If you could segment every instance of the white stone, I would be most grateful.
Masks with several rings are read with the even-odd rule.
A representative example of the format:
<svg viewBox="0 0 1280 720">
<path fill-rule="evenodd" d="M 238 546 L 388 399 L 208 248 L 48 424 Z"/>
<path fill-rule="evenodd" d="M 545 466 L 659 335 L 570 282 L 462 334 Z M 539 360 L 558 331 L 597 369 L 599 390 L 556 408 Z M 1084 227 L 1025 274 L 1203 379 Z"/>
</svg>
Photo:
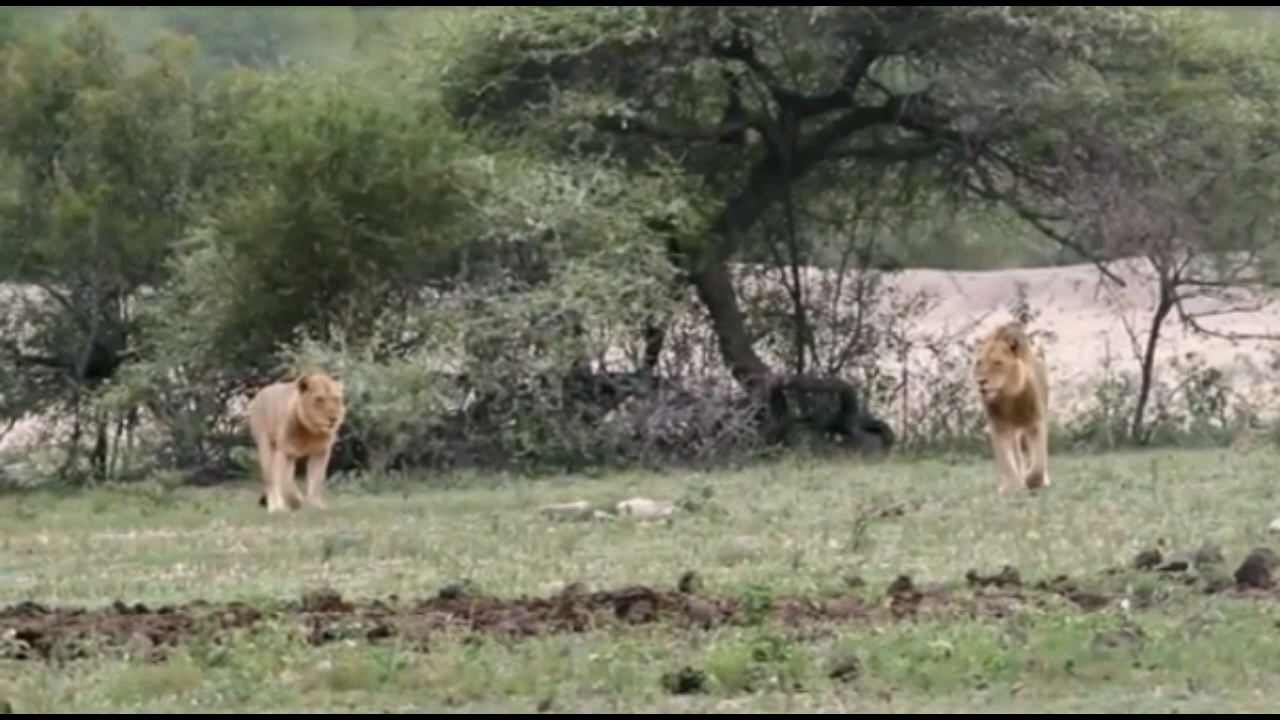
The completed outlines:
<svg viewBox="0 0 1280 720">
<path fill-rule="evenodd" d="M 585 500 L 545 506 L 539 510 L 539 514 L 546 518 L 554 520 L 574 520 L 589 519 L 591 515 L 590 503 Z"/>
<path fill-rule="evenodd" d="M 651 500 L 651 499 L 637 497 L 619 502 L 616 507 L 619 515 L 632 517 L 638 519 L 656 519 L 670 516 L 674 511 L 674 505 L 668 502 Z"/>
</svg>

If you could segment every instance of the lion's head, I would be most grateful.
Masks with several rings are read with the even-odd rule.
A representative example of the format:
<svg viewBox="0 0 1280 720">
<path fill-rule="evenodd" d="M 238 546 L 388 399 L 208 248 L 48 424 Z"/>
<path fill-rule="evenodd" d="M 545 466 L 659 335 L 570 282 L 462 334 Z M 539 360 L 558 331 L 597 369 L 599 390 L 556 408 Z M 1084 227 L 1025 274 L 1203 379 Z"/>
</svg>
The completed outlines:
<svg viewBox="0 0 1280 720">
<path fill-rule="evenodd" d="M 982 341 L 977 349 L 974 367 L 974 375 L 982 400 L 988 403 L 1023 393 L 1029 381 L 1030 370 L 1027 360 L 1029 349 L 1029 340 L 1021 326 L 1015 323 L 1009 323 L 998 328 Z"/>
<path fill-rule="evenodd" d="M 296 409 L 299 424 L 316 433 L 334 433 L 345 417 L 344 389 L 342 383 L 321 372 L 303 373 L 295 382 L 298 394 Z"/>
</svg>

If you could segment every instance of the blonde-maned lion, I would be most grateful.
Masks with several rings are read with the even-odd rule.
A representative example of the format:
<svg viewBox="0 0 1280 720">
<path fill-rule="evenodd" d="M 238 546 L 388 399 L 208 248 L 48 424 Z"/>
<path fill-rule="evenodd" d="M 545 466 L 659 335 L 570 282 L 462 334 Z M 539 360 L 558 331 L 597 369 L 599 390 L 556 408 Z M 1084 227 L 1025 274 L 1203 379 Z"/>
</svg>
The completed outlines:
<svg viewBox="0 0 1280 720">
<path fill-rule="evenodd" d="M 342 383 L 321 372 L 302 373 L 294 381 L 274 383 L 261 389 L 250 402 L 247 409 L 249 429 L 255 441 L 265 489 L 265 503 L 269 512 L 299 509 L 304 501 L 294 478 L 297 460 L 306 457 L 307 499 L 315 508 L 327 506 L 321 496 L 327 466 L 338 429 L 345 417 L 344 390 Z"/>
<path fill-rule="evenodd" d="M 1048 376 L 1046 364 L 1019 323 L 1010 322 L 996 328 L 979 342 L 975 352 L 974 375 L 987 420 L 991 446 L 997 467 L 1000 493 L 1012 487 L 1038 488 L 1050 486 L 1048 463 Z"/>
</svg>

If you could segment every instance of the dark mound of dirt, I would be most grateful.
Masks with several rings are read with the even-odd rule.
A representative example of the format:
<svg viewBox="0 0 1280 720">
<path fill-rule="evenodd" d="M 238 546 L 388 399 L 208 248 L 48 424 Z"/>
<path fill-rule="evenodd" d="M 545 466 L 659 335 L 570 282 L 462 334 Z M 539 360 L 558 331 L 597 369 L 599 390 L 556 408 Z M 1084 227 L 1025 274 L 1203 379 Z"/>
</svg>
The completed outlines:
<svg viewBox="0 0 1280 720">
<path fill-rule="evenodd" d="M 984 575 L 980 574 L 973 568 L 966 573 L 966 581 L 972 586 L 985 587 L 989 586 L 1004 587 L 1019 587 L 1022 583 L 1020 575 L 1017 569 L 1009 565 L 1004 565 L 999 571 L 993 574 Z"/>
<path fill-rule="evenodd" d="M 15 659 L 49 659 L 70 660 L 95 654 L 107 646 L 133 645 L 137 650 L 151 657 L 160 656 L 183 640 L 198 634 L 224 634 L 237 628 L 251 626 L 263 616 L 261 612 L 249 606 L 234 602 L 219 606 L 197 603 L 181 607 L 165 606 L 153 609 L 139 603 L 132 606 L 117 601 L 107 608 L 94 611 L 77 608 L 48 608 L 37 603 L 26 602 L 0 610 L 0 657 Z"/>
<path fill-rule="evenodd" d="M 1203 544 L 1192 553 L 1164 555 L 1158 550 L 1150 549 L 1138 553 L 1133 562 L 1134 568 L 1163 574 L 1169 576 L 1180 576 L 1185 584 L 1200 584 L 1206 593 L 1217 593 L 1230 590 L 1249 595 L 1271 594 L 1276 585 L 1272 574 L 1280 563 L 1280 557 L 1268 547 L 1255 547 L 1248 553 L 1234 573 L 1229 578 L 1216 569 L 1225 559 L 1220 548 L 1211 544 Z"/>
<path fill-rule="evenodd" d="M 675 672 L 664 673 L 661 679 L 662 685 L 672 694 L 689 694 L 706 692 L 706 674 L 699 670 L 686 666 Z"/>
<path fill-rule="evenodd" d="M 200 636 L 218 643 L 236 630 L 252 630 L 265 621 L 294 621 L 308 643 L 318 645 L 342 639 L 362 639 L 372 643 L 395 636 L 422 650 L 431 634 L 446 632 L 514 638 L 541 634 L 586 632 L 599 627 L 636 625 L 660 622 L 708 628 L 723 624 L 751 622 L 744 603 L 736 598 L 699 597 L 676 590 L 659 590 L 640 585 L 589 593 L 576 585 L 553 597 L 504 599 L 488 595 L 449 591 L 429 599 L 401 604 L 394 601 L 350 602 L 331 589 L 318 590 L 295 601 L 257 608 L 237 603 L 218 605 L 199 601 L 181 606 L 150 607 L 117 602 L 101 609 L 51 608 L 29 602 L 0 609 L 0 658 L 69 660 L 115 649 L 139 647 L 150 657 L 160 657 L 184 640 Z M 877 611 L 860 598 L 851 596 L 825 599 L 783 598 L 771 602 L 775 615 L 790 624 L 871 619 Z"/>
<path fill-rule="evenodd" d="M 1246 557 L 1239 568 L 1234 572 L 1234 578 L 1238 586 L 1242 588 L 1269 589 L 1274 587 L 1272 573 L 1277 564 L 1276 554 L 1268 548 L 1260 547 L 1252 550 Z"/>
<path fill-rule="evenodd" d="M 219 644 L 238 631 L 253 632 L 264 624 L 301 630 L 301 638 L 313 646 L 348 639 L 378 642 L 393 638 L 424 651 L 430 635 L 458 632 L 477 642 L 486 636 L 511 638 L 655 623 L 701 628 L 761 622 L 766 615 L 791 627 L 810 627 L 840 623 L 886 623 L 924 617 L 949 619 L 1005 617 L 1029 605 L 1058 604 L 1065 598 L 1080 610 L 1093 611 L 1121 599 L 1117 595 L 1087 590 L 1065 576 L 1025 587 L 1014 568 L 1006 567 L 989 577 L 969 572 L 970 591 L 962 593 L 938 586 L 918 587 L 908 575 L 899 575 L 886 589 L 882 603 L 852 594 L 824 597 L 774 597 L 762 604 L 759 598 L 715 597 L 689 592 L 698 584 L 686 580 L 669 591 L 638 585 L 589 593 L 577 582 L 553 597 L 505 599 L 481 593 L 467 584 L 448 586 L 434 597 L 401 603 L 397 597 L 365 602 L 349 601 L 332 589 L 320 589 L 295 601 L 256 606 L 235 602 L 216 604 L 203 601 L 155 608 L 118 601 L 102 609 L 50 608 L 30 601 L 0 609 L 0 658 L 63 661 L 111 651 L 133 651 L 146 658 L 160 658 L 183 641 L 198 638 Z M 1270 577 L 1244 580 L 1238 584 L 1258 588 Z M 1269 559 L 1258 555 L 1252 564 L 1267 567 Z"/>
</svg>

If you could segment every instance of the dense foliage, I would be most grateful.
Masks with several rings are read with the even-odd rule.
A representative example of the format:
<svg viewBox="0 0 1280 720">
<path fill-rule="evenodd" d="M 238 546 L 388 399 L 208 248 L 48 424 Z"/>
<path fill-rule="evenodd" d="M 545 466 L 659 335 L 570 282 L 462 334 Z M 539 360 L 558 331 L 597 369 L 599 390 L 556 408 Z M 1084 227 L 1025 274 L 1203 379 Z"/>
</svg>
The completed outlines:
<svg viewBox="0 0 1280 720">
<path fill-rule="evenodd" d="M 1277 127 L 1273 36 L 1265 22 L 1245 26 L 1210 11 L 1184 7 L 702 6 L 570 8 L 165 8 L 90 10 L 0 9 L 0 282 L 0 422 L 39 416 L 64 420 L 59 466 L 66 477 L 133 475 L 162 463 L 224 477 L 236 463 L 237 410 L 250 388 L 300 364 L 321 366 L 346 378 L 351 412 L 336 463 L 371 468 L 489 464 L 566 467 L 607 462 L 707 460 L 792 440 L 804 426 L 865 449 L 894 441 L 876 406 L 895 391 L 885 366 L 913 301 L 883 293 L 879 278 L 899 266 L 1096 260 L 1140 254 L 1166 275 L 1173 313 L 1187 288 L 1267 282 L 1274 243 Z M 1242 265 L 1189 262 L 1226 251 L 1250 258 Z M 829 268 L 835 281 L 805 274 L 813 266 Z M 722 367 L 739 383 L 718 382 Z"/>
</svg>

